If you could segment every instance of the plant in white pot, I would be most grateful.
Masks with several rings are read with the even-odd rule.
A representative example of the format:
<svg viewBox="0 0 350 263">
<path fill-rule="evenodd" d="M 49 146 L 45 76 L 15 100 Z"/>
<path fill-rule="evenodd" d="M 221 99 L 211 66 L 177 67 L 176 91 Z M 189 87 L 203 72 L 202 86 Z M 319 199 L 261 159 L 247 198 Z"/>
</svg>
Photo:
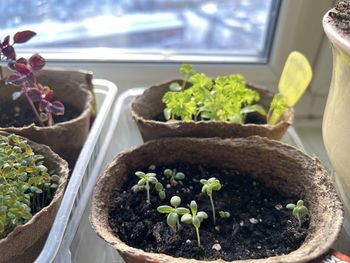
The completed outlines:
<svg viewBox="0 0 350 263">
<path fill-rule="evenodd" d="M 344 250 L 350 254 L 350 249 L 348 245 L 350 241 L 350 229 L 349 225 L 350 219 L 350 167 L 349 163 L 350 133 L 350 119 L 347 113 L 350 101 L 350 31 L 350 3 L 347 1 L 341 1 L 332 9 L 325 14 L 323 20 L 323 28 L 328 38 L 332 45 L 333 55 L 333 74 L 323 118 L 323 138 L 326 149 L 334 170 L 335 183 L 345 206 L 345 216 L 346 224 L 344 224 L 345 232 L 343 244 Z"/>
<path fill-rule="evenodd" d="M 31 31 L 22 31 L 15 34 L 11 43 L 10 37 L 7 35 L 0 45 L 0 51 L 1 59 L 7 63 L 10 71 L 1 68 L 0 71 L 2 79 L 0 83 L 1 88 L 0 105 L 0 113 L 1 119 L 0 126 L 0 130 L 19 134 L 33 140 L 50 146 L 56 152 L 64 158 L 73 166 L 77 158 L 87 136 L 89 128 L 92 110 L 93 98 L 90 90 L 81 88 L 79 82 L 73 79 L 58 76 L 45 77 L 45 73 L 40 72 L 46 63 L 45 59 L 38 54 L 32 55 L 28 60 L 24 58 L 17 58 L 15 50 L 13 46 L 27 41 L 36 34 Z"/>
<path fill-rule="evenodd" d="M 307 262 L 320 256 L 327 251 L 336 239 L 340 230 L 343 218 L 342 207 L 331 181 L 317 159 L 311 158 L 297 149 L 279 142 L 255 136 L 246 138 L 227 139 L 223 140 L 219 139 L 174 138 L 154 140 L 120 153 L 109 165 L 98 181 L 93 193 L 92 208 L 90 219 L 93 227 L 97 234 L 118 251 L 126 262 L 134 263 L 145 262 L 204 262 L 208 260 L 215 262 Z M 182 173 L 175 185 L 166 174 L 171 170 L 175 174 Z M 141 174 L 148 176 L 153 183 L 151 187 L 146 188 Z M 159 197 L 158 190 L 163 190 L 166 194 Z"/>
</svg>

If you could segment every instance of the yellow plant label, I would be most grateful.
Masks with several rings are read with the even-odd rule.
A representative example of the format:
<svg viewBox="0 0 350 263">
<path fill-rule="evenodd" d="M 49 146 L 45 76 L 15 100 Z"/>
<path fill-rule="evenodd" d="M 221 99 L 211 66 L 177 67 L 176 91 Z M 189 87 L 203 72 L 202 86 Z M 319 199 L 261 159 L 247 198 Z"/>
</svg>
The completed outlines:
<svg viewBox="0 0 350 263">
<path fill-rule="evenodd" d="M 304 93 L 309 85 L 311 81 L 312 77 L 312 69 L 310 64 L 305 56 L 299 52 L 293 50 L 288 57 L 283 70 L 279 83 L 279 91 L 283 96 L 286 99 L 287 105 L 291 107 L 295 105 Z"/>
</svg>

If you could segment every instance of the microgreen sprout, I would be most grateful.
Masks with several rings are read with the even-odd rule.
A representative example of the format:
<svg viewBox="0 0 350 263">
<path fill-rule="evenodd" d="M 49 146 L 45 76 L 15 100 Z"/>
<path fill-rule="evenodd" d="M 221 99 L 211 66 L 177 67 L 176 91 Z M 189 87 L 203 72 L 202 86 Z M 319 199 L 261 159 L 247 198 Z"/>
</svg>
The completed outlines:
<svg viewBox="0 0 350 263">
<path fill-rule="evenodd" d="M 292 210 L 292 215 L 298 219 L 299 225 L 300 227 L 301 225 L 301 217 L 309 213 L 308 209 L 304 204 L 303 200 L 299 200 L 296 204 L 296 205 L 291 203 L 286 205 L 286 208 Z"/>
<path fill-rule="evenodd" d="M 183 222 L 187 224 L 191 224 L 195 227 L 197 238 L 198 245 L 199 247 L 201 246 L 199 229 L 201 224 L 203 220 L 208 218 L 208 216 L 206 212 L 202 211 L 197 212 L 198 206 L 197 208 L 197 204 L 195 201 L 191 201 L 190 206 L 191 213 L 185 214 L 181 217 L 181 222 Z"/>
<path fill-rule="evenodd" d="M 204 179 L 199 180 L 201 181 L 199 182 L 203 184 L 202 191 L 202 193 L 206 193 L 209 197 L 211 204 L 213 217 L 213 221 L 214 225 L 216 224 L 215 207 L 213 200 L 213 191 L 217 191 L 221 189 L 221 184 L 219 180 L 217 178 L 213 177 L 209 179 L 208 180 Z"/>
<path fill-rule="evenodd" d="M 226 211 L 219 211 L 219 216 L 222 218 L 229 218 L 231 216 L 230 212 Z"/>
<path fill-rule="evenodd" d="M 185 178 L 185 174 L 182 172 L 177 172 L 176 169 L 165 169 L 163 173 L 165 176 L 169 178 L 170 176 L 170 182 L 172 185 L 176 185 L 178 180 L 183 180 Z"/>
<path fill-rule="evenodd" d="M 146 201 L 149 205 L 151 203 L 150 198 L 150 184 L 153 184 L 155 188 L 155 189 L 158 193 L 160 199 L 164 200 L 166 196 L 163 185 L 159 182 L 158 181 L 155 173 L 145 173 L 141 171 L 137 171 L 136 173 L 135 171 L 135 175 L 141 179 L 137 182 L 138 186 L 144 187 L 146 189 L 147 197 Z"/>
<path fill-rule="evenodd" d="M 178 230 L 180 228 L 179 219 L 179 215 L 189 214 L 189 209 L 183 207 L 179 207 L 181 203 L 181 198 L 178 196 L 173 196 L 170 201 L 171 206 L 165 205 L 159 206 L 156 210 L 160 213 L 168 214 L 167 217 L 167 223 L 171 228 L 175 228 L 177 226 Z"/>
<path fill-rule="evenodd" d="M 44 164 L 44 156 L 34 153 L 27 141 L 13 134 L 6 136 L 0 135 L 0 239 L 6 237 L 15 227 L 23 224 L 30 220 L 35 213 L 39 211 L 51 201 L 61 178 L 52 171 L 48 171 L 48 168 Z"/>
</svg>

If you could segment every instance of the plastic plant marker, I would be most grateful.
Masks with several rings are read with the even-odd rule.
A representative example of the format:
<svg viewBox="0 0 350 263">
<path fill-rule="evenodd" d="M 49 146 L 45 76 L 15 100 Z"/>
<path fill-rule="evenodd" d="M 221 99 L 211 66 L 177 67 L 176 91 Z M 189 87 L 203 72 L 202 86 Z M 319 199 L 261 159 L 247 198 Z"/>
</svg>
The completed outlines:
<svg viewBox="0 0 350 263">
<path fill-rule="evenodd" d="M 296 51 L 292 51 L 286 61 L 280 80 L 278 88 L 280 92 L 286 100 L 288 106 L 293 107 L 299 100 L 306 90 L 310 83 L 313 75 L 311 66 L 307 59 L 304 55 Z"/>
<path fill-rule="evenodd" d="M 279 94 L 280 98 L 275 102 L 279 103 L 284 104 L 284 106 L 280 105 L 282 108 L 287 106 L 292 107 L 297 103 L 304 93 L 309 85 L 311 81 L 313 75 L 311 66 L 307 59 L 304 55 L 296 51 L 292 51 L 288 57 L 281 75 L 278 88 L 279 88 Z M 274 110 L 271 116 L 268 121 L 269 124 L 276 124 L 284 113 L 284 110 L 276 111 Z"/>
</svg>

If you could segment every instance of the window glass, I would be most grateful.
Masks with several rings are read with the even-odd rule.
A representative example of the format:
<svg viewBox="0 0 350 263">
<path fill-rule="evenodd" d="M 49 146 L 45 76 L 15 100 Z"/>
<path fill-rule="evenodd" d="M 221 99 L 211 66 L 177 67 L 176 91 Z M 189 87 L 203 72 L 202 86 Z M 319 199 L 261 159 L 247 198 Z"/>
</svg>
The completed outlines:
<svg viewBox="0 0 350 263">
<path fill-rule="evenodd" d="M 270 46 L 279 5 L 279 0 L 134 0 L 40 0 L 36 1 L 20 0 L 8 0 L 0 2 L 1 18 L 1 36 L 3 37 L 7 34 L 13 35 L 16 31 L 27 29 L 37 32 L 37 36 L 24 45 L 16 48 L 40 48 L 41 53 L 45 47 L 53 50 L 90 48 L 103 47 L 121 49 L 133 52 L 147 53 L 168 52 L 173 54 L 186 55 L 251 56 L 262 59 L 267 58 Z"/>
</svg>

